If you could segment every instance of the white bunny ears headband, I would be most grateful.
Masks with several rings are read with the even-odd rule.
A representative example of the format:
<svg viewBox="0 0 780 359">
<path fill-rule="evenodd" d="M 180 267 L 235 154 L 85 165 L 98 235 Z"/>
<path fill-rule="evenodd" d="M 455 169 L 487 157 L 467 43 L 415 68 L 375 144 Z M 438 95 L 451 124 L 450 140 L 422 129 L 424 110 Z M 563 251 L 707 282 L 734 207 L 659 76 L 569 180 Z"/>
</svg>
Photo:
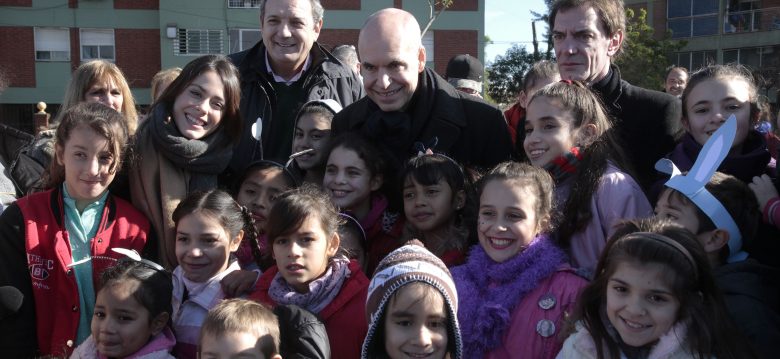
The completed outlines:
<svg viewBox="0 0 780 359">
<path fill-rule="evenodd" d="M 672 176 L 665 184 L 665 186 L 676 190 L 684 195 L 709 217 L 717 228 L 725 229 L 729 234 L 729 239 L 727 244 L 729 248 L 729 256 L 727 260 L 730 263 L 741 261 L 747 258 L 748 254 L 742 250 L 742 240 L 739 228 L 734 220 L 725 208 L 705 187 L 730 150 L 736 133 L 736 117 L 732 114 L 723 125 L 714 132 L 704 145 L 697 158 L 692 168 L 687 175 L 683 175 L 670 159 L 661 159 L 656 163 L 655 169 Z"/>
</svg>

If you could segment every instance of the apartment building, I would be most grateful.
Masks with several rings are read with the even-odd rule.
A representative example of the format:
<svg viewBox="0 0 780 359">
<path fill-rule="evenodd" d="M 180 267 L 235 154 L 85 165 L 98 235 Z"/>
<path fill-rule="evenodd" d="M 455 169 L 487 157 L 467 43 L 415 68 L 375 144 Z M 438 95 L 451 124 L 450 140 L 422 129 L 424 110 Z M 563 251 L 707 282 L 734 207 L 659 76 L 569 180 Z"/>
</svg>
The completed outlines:
<svg viewBox="0 0 780 359">
<path fill-rule="evenodd" d="M 693 70 L 710 63 L 737 63 L 745 65 L 762 74 L 766 80 L 759 92 L 768 98 L 776 107 L 779 102 L 778 93 L 780 78 L 780 0 L 625 0 L 626 6 L 634 9 L 645 8 L 648 13 L 648 21 L 658 34 L 663 34 L 667 29 L 671 30 L 673 38 L 687 41 L 687 45 L 679 52 L 672 56 L 672 62 Z"/>
<path fill-rule="evenodd" d="M 143 105 L 150 103 L 150 80 L 159 69 L 184 65 L 197 56 L 216 53 L 229 54 L 253 46 L 260 38 L 258 0 L 0 0 L 0 68 L 5 74 L 9 86 L 0 96 L 0 122 L 28 131 L 32 131 L 32 114 L 38 101 L 44 101 L 49 105 L 48 112 L 56 111 L 71 73 L 81 62 L 93 59 L 104 59 L 114 62 L 124 71 L 137 102 Z M 457 0 L 434 23 L 423 39 L 429 59 L 428 65 L 443 75 L 448 59 L 457 54 L 466 53 L 483 58 L 485 0 Z M 329 48 L 342 44 L 356 45 L 360 27 L 370 14 L 380 9 L 390 7 L 402 8 L 414 14 L 423 27 L 428 21 L 430 10 L 426 0 L 321 0 L 325 10 L 324 27 L 318 42 Z"/>
</svg>

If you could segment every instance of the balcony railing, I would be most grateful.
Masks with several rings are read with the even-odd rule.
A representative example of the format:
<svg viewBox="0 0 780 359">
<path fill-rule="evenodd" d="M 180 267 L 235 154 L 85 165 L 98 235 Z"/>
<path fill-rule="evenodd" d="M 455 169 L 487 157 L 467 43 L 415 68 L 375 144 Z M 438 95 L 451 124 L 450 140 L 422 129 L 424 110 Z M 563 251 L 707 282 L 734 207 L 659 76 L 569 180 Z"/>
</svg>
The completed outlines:
<svg viewBox="0 0 780 359">
<path fill-rule="evenodd" d="M 738 33 L 760 31 L 780 30 L 780 7 L 773 7 L 771 8 L 766 8 L 753 10 L 732 12 L 726 12 L 723 33 Z"/>
</svg>

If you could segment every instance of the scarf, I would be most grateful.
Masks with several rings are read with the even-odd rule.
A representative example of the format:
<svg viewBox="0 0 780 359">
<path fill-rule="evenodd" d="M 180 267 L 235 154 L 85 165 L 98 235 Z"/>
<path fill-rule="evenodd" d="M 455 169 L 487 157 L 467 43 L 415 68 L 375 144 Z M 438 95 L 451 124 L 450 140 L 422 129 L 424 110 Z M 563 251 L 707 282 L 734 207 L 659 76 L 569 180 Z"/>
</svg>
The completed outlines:
<svg viewBox="0 0 780 359">
<path fill-rule="evenodd" d="M 153 110 L 150 117 L 142 123 L 137 132 L 135 151 L 139 157 L 136 164 L 129 169 L 129 179 L 132 204 L 148 218 L 155 233 L 158 243 L 158 256 L 163 266 L 169 269 L 175 267 L 177 263 L 175 255 L 175 226 L 172 219 L 172 213 L 185 196 L 195 190 L 207 190 L 217 187 L 217 174 L 225 169 L 232 155 L 232 148 L 224 132 L 220 129 L 201 140 L 188 140 L 180 134 L 174 122 L 170 119 L 163 105 L 158 105 Z"/>
<path fill-rule="evenodd" d="M 232 156 L 232 147 L 229 139 L 225 132 L 218 129 L 205 137 L 200 139 L 189 139 L 182 136 L 172 118 L 168 116 L 164 105 L 158 105 L 153 111 L 153 115 L 149 120 L 150 124 L 148 134 L 152 136 L 156 149 L 177 167 L 186 168 L 190 173 L 189 190 L 192 191 L 213 189 L 217 187 L 217 175 L 224 171 Z"/>
<path fill-rule="evenodd" d="M 368 105 L 371 112 L 361 128 L 361 133 L 372 142 L 382 144 L 386 147 L 387 155 L 392 156 L 393 163 L 390 165 L 394 168 L 400 168 L 407 159 L 414 154 L 413 143 L 421 134 L 429 121 L 430 114 L 435 105 L 434 101 L 437 88 L 432 72 L 427 69 L 420 73 L 417 88 L 405 111 L 384 112 L 371 100 Z"/>
<path fill-rule="evenodd" d="M 563 182 L 566 179 L 576 172 L 578 166 L 583 157 L 581 149 L 578 147 L 574 147 L 569 151 L 564 153 L 554 159 L 543 167 L 545 170 L 549 172 L 556 184 Z"/>
<path fill-rule="evenodd" d="M 471 358 L 483 357 L 487 353 L 501 345 L 503 336 L 508 328 L 512 312 L 519 303 L 545 279 L 552 275 L 567 259 L 566 254 L 559 248 L 553 244 L 547 235 L 538 235 L 527 249 L 502 263 L 496 263 L 491 259 L 480 245 L 473 246 L 465 265 L 453 269 L 460 303 L 458 317 L 464 342 L 464 357 Z"/>
<path fill-rule="evenodd" d="M 746 183 L 752 183 L 753 176 L 760 176 L 767 173 L 767 168 L 770 164 L 772 158 L 767 148 L 765 140 L 761 134 L 754 130 L 750 130 L 743 144 L 741 153 L 729 153 L 718 168 L 718 171 L 736 177 Z M 698 143 L 690 134 L 685 134 L 680 142 L 669 157 L 681 171 L 687 171 L 691 169 L 703 146 Z"/>
<path fill-rule="evenodd" d="M 303 308 L 315 314 L 319 314 L 339 293 L 343 284 L 351 274 L 348 267 L 349 261 L 345 259 L 336 259 L 334 258 L 323 275 L 309 283 L 309 293 L 299 293 L 286 282 L 279 271 L 276 273 L 269 288 L 268 294 L 277 304 L 292 304 Z"/>
</svg>

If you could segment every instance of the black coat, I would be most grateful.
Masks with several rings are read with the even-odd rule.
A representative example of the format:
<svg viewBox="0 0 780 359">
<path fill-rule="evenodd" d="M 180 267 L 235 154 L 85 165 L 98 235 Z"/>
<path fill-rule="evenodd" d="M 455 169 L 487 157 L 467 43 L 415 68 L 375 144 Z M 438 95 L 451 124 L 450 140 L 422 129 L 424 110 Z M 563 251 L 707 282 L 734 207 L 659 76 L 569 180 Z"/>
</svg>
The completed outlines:
<svg viewBox="0 0 780 359">
<path fill-rule="evenodd" d="M 438 140 L 433 150 L 438 153 L 445 153 L 462 164 L 487 169 L 503 161 L 510 160 L 513 149 L 506 122 L 501 111 L 481 99 L 458 91 L 432 70 L 426 68 L 420 75 L 418 85 L 424 82 L 433 85 L 432 96 L 426 98 L 419 85 L 411 101 L 415 102 L 414 109 L 425 108 L 430 110 L 427 118 L 421 119 L 424 123 L 416 125 L 420 127 L 419 133 L 408 143 L 419 142 L 430 146 L 434 137 Z M 368 97 L 364 98 L 347 107 L 335 116 L 332 125 L 333 136 L 349 131 L 360 131 L 364 128 L 368 118 L 382 110 Z M 416 148 L 410 147 L 403 153 L 393 153 L 399 163 L 403 163 L 412 155 L 416 153 Z M 409 113 L 410 118 L 415 119 L 415 113 Z"/>
<path fill-rule="evenodd" d="M 275 145 L 274 139 L 270 138 L 274 109 L 277 104 L 277 98 L 271 82 L 273 78 L 268 74 L 265 59 L 265 46 L 260 40 L 256 45 L 247 50 L 227 56 L 239 70 L 241 85 L 241 93 L 240 110 L 243 122 L 243 129 L 240 141 L 234 151 L 228 171 L 239 174 L 247 164 L 263 158 L 263 150 Z M 314 43 L 309 55 L 312 59 L 310 66 L 299 81 L 303 81 L 303 90 L 307 97 L 299 99 L 300 105 L 312 100 L 323 99 L 334 99 L 345 107 L 363 96 L 362 83 L 354 72 L 339 61 L 317 43 Z M 258 118 L 262 118 L 262 133 L 260 141 L 253 139 L 251 128 Z"/>
<path fill-rule="evenodd" d="M 314 314 L 294 305 L 277 305 L 274 309 L 274 313 L 278 316 L 281 344 L 280 353 L 283 358 L 288 359 L 330 359 L 331 357 L 329 340 L 325 326 Z"/>
<path fill-rule="evenodd" d="M 635 86 L 622 79 L 618 68 L 612 64 L 610 74 L 607 79 L 593 85 L 592 89 L 600 95 L 605 107 L 614 121 L 613 128 L 615 135 L 625 152 L 627 164 L 634 172 L 636 179 L 646 192 L 657 177 L 657 172 L 654 167 L 657 161 L 673 150 L 682 130 L 681 121 L 681 101 L 672 95 Z"/>
<path fill-rule="evenodd" d="M 778 269 L 762 265 L 752 259 L 739 262 L 726 264 L 716 269 L 713 273 L 717 284 L 723 295 L 727 310 L 737 326 L 751 343 L 762 358 L 776 358 L 777 352 L 777 346 L 780 341 L 780 273 Z"/>
</svg>

